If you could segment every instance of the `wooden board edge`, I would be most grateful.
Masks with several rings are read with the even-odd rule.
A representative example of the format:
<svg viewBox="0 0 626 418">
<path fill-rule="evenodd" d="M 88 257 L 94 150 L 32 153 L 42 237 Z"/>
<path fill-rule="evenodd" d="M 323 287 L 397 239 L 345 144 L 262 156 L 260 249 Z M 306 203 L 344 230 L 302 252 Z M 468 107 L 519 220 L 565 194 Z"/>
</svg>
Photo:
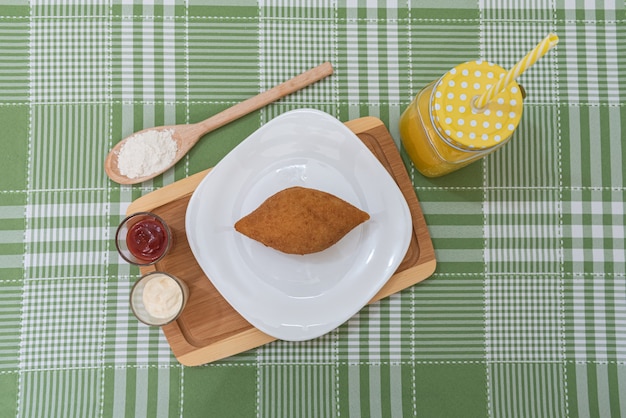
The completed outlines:
<svg viewBox="0 0 626 418">
<path fill-rule="evenodd" d="M 138 212 L 145 211 L 150 211 L 162 205 L 164 201 L 170 202 L 178 199 L 193 192 L 211 169 L 209 168 L 156 190 L 138 198 L 129 205 L 126 212 L 127 215 Z"/>
<path fill-rule="evenodd" d="M 236 335 L 220 341 L 219 344 L 215 344 L 202 347 L 196 347 L 178 355 L 174 354 L 177 359 L 182 365 L 190 367 L 199 366 L 233 356 L 234 354 L 250 350 L 264 345 L 277 340 L 277 339 L 262 332 L 256 328 L 252 328 Z M 421 282 L 431 276 L 436 267 L 436 259 L 396 274 L 395 277 L 396 281 L 393 286 L 383 287 L 379 292 L 368 304 L 373 303 L 416 284 Z M 415 280 L 415 275 L 419 275 L 419 280 Z"/>
<path fill-rule="evenodd" d="M 218 344 L 214 344 L 202 347 L 196 347 L 186 343 L 187 349 L 174 352 L 175 356 L 180 363 L 186 366 L 198 366 L 226 358 L 238 353 L 256 348 L 277 340 L 276 338 L 266 334 L 255 328 L 251 328 L 231 337 L 221 340 Z M 369 305 L 398 292 L 404 290 L 425 280 L 433 274 L 436 268 L 437 261 L 433 259 L 424 263 L 393 275 L 394 281 L 393 283 L 388 282 L 367 304 Z"/>
<path fill-rule="evenodd" d="M 380 126 L 384 126 L 384 122 L 380 119 L 376 117 L 371 116 L 364 117 L 344 122 L 344 126 L 345 125 L 357 135 L 365 132 L 369 130 Z"/>
<path fill-rule="evenodd" d="M 271 342 L 276 341 L 276 338 L 268 335 L 255 328 L 251 328 L 236 335 L 219 341 L 219 343 L 195 348 L 195 350 L 178 355 L 174 354 L 177 360 L 182 364 L 186 366 L 199 366 L 216 361 L 262 346 Z"/>
</svg>

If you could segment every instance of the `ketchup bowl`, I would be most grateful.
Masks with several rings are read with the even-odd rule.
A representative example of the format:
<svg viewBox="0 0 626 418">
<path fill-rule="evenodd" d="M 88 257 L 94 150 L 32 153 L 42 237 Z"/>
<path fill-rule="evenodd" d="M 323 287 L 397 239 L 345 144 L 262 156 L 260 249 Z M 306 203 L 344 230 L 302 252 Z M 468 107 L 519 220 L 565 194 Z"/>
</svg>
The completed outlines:
<svg viewBox="0 0 626 418">
<path fill-rule="evenodd" d="M 170 229 L 162 218 L 150 212 L 137 212 L 126 217 L 119 226 L 116 233 L 116 246 L 119 253 L 124 260 L 132 264 L 140 266 L 145 266 L 154 264 L 160 260 L 167 254 L 172 242 L 172 235 Z"/>
</svg>

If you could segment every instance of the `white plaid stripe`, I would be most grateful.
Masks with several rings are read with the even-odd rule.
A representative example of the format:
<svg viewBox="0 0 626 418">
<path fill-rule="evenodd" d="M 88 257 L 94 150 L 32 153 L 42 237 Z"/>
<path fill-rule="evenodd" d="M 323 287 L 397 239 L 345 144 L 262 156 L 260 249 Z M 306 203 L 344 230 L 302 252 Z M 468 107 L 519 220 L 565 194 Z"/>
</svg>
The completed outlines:
<svg viewBox="0 0 626 418">
<path fill-rule="evenodd" d="M 594 190 L 601 190 L 607 186 L 616 190 L 621 190 L 626 182 L 622 162 L 623 148 L 622 140 L 625 131 L 622 125 L 621 119 L 626 113 L 626 107 L 604 106 L 600 107 L 592 106 L 587 107 L 571 106 L 562 111 L 564 135 L 568 137 L 569 154 L 564 155 L 564 173 L 568 175 L 564 180 L 574 188 L 590 187 Z M 594 141 L 590 142 L 583 139 L 590 134 L 594 135 Z"/>
<path fill-rule="evenodd" d="M 532 8 L 527 7 L 527 5 L 517 0 L 479 0 L 479 6 L 483 15 L 483 20 L 526 20 L 530 21 L 537 20 L 552 20 L 554 17 L 554 2 L 551 0 L 535 0 Z"/>
<path fill-rule="evenodd" d="M 72 102 L 76 103 L 103 102 L 108 98 L 109 88 L 109 62 L 106 54 L 109 49 L 108 40 L 108 23 L 99 19 L 49 18 L 47 19 L 33 19 L 31 31 L 31 101 L 35 103 L 45 103 Z"/>
<path fill-rule="evenodd" d="M 484 162 L 486 167 L 485 178 L 486 187 L 494 188 L 550 188 L 557 191 L 562 185 L 562 142 L 560 126 L 560 113 L 552 107 L 529 104 L 525 105 L 522 118 L 519 126 L 507 144 L 496 152 L 488 156 Z M 556 194 L 549 199 L 557 199 Z"/>
<path fill-rule="evenodd" d="M 406 361 L 412 353 L 412 341 L 410 337 L 410 332 L 412 328 L 411 311 L 411 297 L 407 294 L 399 294 L 367 306 L 336 331 L 311 341 L 296 343 L 284 341 L 278 341 L 259 349 L 257 358 L 258 364 L 311 364 L 316 363 L 331 364 L 335 361 L 344 361 L 351 364 L 366 363 L 376 363 L 384 360 L 396 362 Z"/>
<path fill-rule="evenodd" d="M 12 18 L 2 19 L 0 16 L 0 57 L 2 57 L 2 62 L 0 66 L 0 88 L 2 92 L 0 96 L 0 101 L 5 103 L 18 102 L 24 103 L 28 100 L 29 82 L 28 76 L 29 56 L 28 38 L 29 40 L 29 23 L 27 19 L 10 19 Z"/>
<path fill-rule="evenodd" d="M 574 190 L 571 192 L 571 200 L 567 202 L 564 211 L 567 215 L 568 223 L 565 236 L 571 244 L 565 254 L 565 262 L 571 267 L 570 271 L 580 275 L 588 272 L 626 275 L 626 241 L 624 227 L 626 223 L 626 214 L 623 201 L 624 197 L 624 191 Z M 588 199 L 601 199 L 593 201 Z"/>
<path fill-rule="evenodd" d="M 28 250 L 25 255 L 24 267 L 28 278 L 79 277 L 102 277 L 108 258 L 107 248 L 108 230 L 104 222 L 107 209 L 105 192 L 76 192 L 54 192 L 35 194 L 26 209 L 26 216 L 28 228 L 26 232 L 26 241 Z"/>
<path fill-rule="evenodd" d="M 101 409 L 102 376 L 104 371 L 100 369 L 72 369 L 70 370 L 62 370 L 27 372 L 22 373 L 20 392 L 22 396 L 22 402 L 18 405 L 17 416 L 33 418 L 63 417 L 90 417 L 99 416 Z"/>
<path fill-rule="evenodd" d="M 476 21 L 469 19 L 444 19 L 440 18 L 434 19 L 422 17 L 421 13 L 415 11 L 412 16 L 416 20 L 411 20 L 408 37 L 411 42 L 409 46 L 410 53 L 407 58 L 410 62 L 410 68 L 407 72 L 412 79 L 410 83 L 413 91 L 403 92 L 405 100 L 410 99 L 429 83 L 438 79 L 450 69 L 463 62 L 479 59 L 480 42 L 480 30 Z M 423 42 L 419 40 L 431 40 L 435 32 L 437 36 L 437 42 Z"/>
<path fill-rule="evenodd" d="M 560 273 L 562 259 L 560 215 L 561 211 L 558 190 L 530 190 L 494 190 L 487 193 L 488 200 L 483 204 L 486 220 L 485 231 L 486 247 L 484 256 L 489 272 Z"/>
<path fill-rule="evenodd" d="M 315 8 L 294 8 L 277 0 L 277 2 L 260 2 L 261 16 L 259 31 L 260 31 L 261 83 L 261 89 L 266 90 L 280 83 L 325 61 L 331 61 L 335 54 L 336 41 L 332 36 L 336 32 L 334 21 L 328 13 L 331 8 L 326 8 L 324 14 L 310 16 L 308 12 L 316 10 Z M 292 103 L 308 104 L 317 103 L 324 104 L 330 101 L 334 94 L 331 83 L 323 83 L 297 92 L 289 96 L 288 100 Z M 283 15 L 286 11 L 288 19 Z"/>
<path fill-rule="evenodd" d="M 20 341 L 21 322 L 20 311 L 22 304 L 22 297 L 23 287 L 20 282 L 11 280 L 0 280 L 0 330 L 2 330 L 2 340 L 0 344 L 0 370 L 5 371 L 11 370 L 12 371 L 18 370 L 19 365 L 18 360 Z"/>
<path fill-rule="evenodd" d="M 378 363 L 382 361 L 399 362 L 408 360 L 412 352 L 411 328 L 412 323 L 412 302 L 411 295 L 407 292 L 393 295 L 388 298 L 367 306 L 358 313 L 339 329 L 338 350 L 339 361 L 351 364 L 370 363 Z"/>
<path fill-rule="evenodd" d="M 322 417 L 337 416 L 336 373 L 335 367 L 326 365 L 310 366 L 287 365 L 283 366 L 276 365 L 260 366 L 258 374 L 258 384 L 261 389 L 266 389 L 259 392 L 257 399 L 257 416 L 270 417 L 299 416 Z M 279 390 L 270 390 L 273 388 L 282 388 Z"/>
<path fill-rule="evenodd" d="M 400 71 L 403 66 L 399 62 L 406 62 L 405 56 L 406 52 L 399 47 L 401 39 L 407 39 L 406 25 L 394 19 L 375 21 L 360 19 L 346 21 L 345 32 L 341 32 L 342 60 L 343 66 L 339 69 L 344 72 L 345 88 L 341 92 L 341 99 L 349 104 L 354 105 L 365 103 L 379 103 L 398 104 L 405 92 L 400 90 Z M 372 37 L 384 39 L 384 42 L 371 42 Z"/>
<path fill-rule="evenodd" d="M 8 284 L 22 279 L 23 275 L 22 271 L 24 256 L 24 226 L 23 222 L 25 207 L 21 203 L 24 196 L 20 194 L 10 195 L 0 193 L 0 197 L 7 206 L 0 206 L 0 245 L 4 250 L 0 255 L 0 281 L 3 280 Z M 17 198 L 15 202 L 12 201 Z"/>
<path fill-rule="evenodd" d="M 119 25 L 119 29 L 118 29 L 120 36 L 119 44 L 120 70 L 120 96 L 123 101 L 129 102 L 134 99 L 135 81 L 134 71 L 135 67 L 133 34 L 134 24 L 134 20 L 123 20 Z"/>
<path fill-rule="evenodd" d="M 106 332 L 105 343 L 104 360 L 106 364 L 113 364 L 122 365 L 134 363 L 135 358 L 132 347 L 139 325 L 129 308 L 130 289 L 133 285 L 120 277 L 117 281 L 108 284 L 107 295 L 107 300 L 116 302 L 113 304 L 109 304 L 107 311 Z"/>
<path fill-rule="evenodd" d="M 453 360 L 458 361 L 482 361 L 485 356 L 485 328 L 484 317 L 485 313 L 484 286 L 483 277 L 479 275 L 443 274 L 436 274 L 412 290 L 414 300 L 413 319 L 412 355 L 417 361 L 432 362 Z M 408 312 L 405 307 L 402 312 Z"/>
<path fill-rule="evenodd" d="M 120 417 L 124 416 L 147 417 L 153 416 L 158 417 L 181 416 L 184 407 L 187 403 L 181 393 L 185 386 L 184 369 L 178 366 L 152 367 L 143 366 L 139 367 L 117 367 L 104 369 L 104 385 L 102 393 L 107 393 L 100 405 L 99 416 L 108 417 Z"/>
<path fill-rule="evenodd" d="M 562 338 L 563 324 L 561 308 L 562 302 L 560 281 L 557 277 L 548 275 L 526 276 L 490 275 L 486 281 L 486 349 L 488 361 L 562 361 L 564 348 Z"/>
<path fill-rule="evenodd" d="M 159 18 L 151 16 L 142 17 L 126 16 L 116 17 L 114 23 L 115 35 L 112 40 L 111 60 L 112 64 L 112 86 L 114 98 L 118 98 L 125 102 L 140 101 L 149 103 L 158 102 L 172 103 L 186 98 L 187 90 L 187 67 L 186 52 L 187 32 L 185 21 L 167 15 Z"/>
<path fill-rule="evenodd" d="M 626 51 L 623 41 L 626 35 L 626 28 L 620 21 L 624 15 L 624 3 L 611 1 L 599 3 L 581 13 L 579 4 L 577 9 L 572 2 L 567 2 L 567 7 L 564 11 L 564 21 L 559 30 L 562 34 L 562 40 L 559 50 L 559 58 L 562 74 L 561 93 L 570 104 L 582 103 L 619 105 L 625 94 L 624 85 L 626 81 L 626 59 L 623 55 Z"/>
<path fill-rule="evenodd" d="M 127 281 L 124 277 L 109 283 L 106 297 L 111 303 L 112 308 L 107 313 L 104 347 L 104 363 L 117 366 L 134 365 L 146 365 L 151 364 L 168 365 L 177 363 L 172 353 L 171 349 L 159 327 L 150 327 L 139 322 L 131 312 L 129 305 L 130 290 L 137 276 L 133 276 Z"/>
<path fill-rule="evenodd" d="M 257 58 L 260 46 L 258 41 L 259 31 L 257 19 L 238 18 L 216 18 L 196 16 L 189 19 L 188 28 L 188 94 L 190 100 L 197 101 L 221 103 L 227 101 L 244 100 L 259 92 L 259 63 Z M 274 87 L 268 80 L 262 89 Z"/>
<path fill-rule="evenodd" d="M 101 357 L 103 312 L 105 303 L 103 292 L 105 284 L 101 280 L 85 278 L 74 279 L 32 279 L 25 282 L 24 289 L 22 323 L 22 341 L 20 349 L 20 370 L 52 370 L 66 368 L 92 367 L 100 363 Z"/>
<path fill-rule="evenodd" d="M 577 275 L 568 277 L 566 318 L 568 325 L 567 355 L 579 362 L 589 361 L 600 362 L 626 362 L 626 324 L 624 320 L 626 316 L 626 283 L 624 275 Z"/>
<path fill-rule="evenodd" d="M 489 373 L 493 380 L 493 385 L 494 396 L 490 397 L 490 415 L 496 417 L 569 417 L 567 399 L 568 394 L 567 375 L 565 365 L 558 363 L 497 363 L 489 365 Z"/>
<path fill-rule="evenodd" d="M 98 18 L 106 17 L 109 13 L 110 2 L 106 0 L 90 0 L 87 5 L 79 0 L 33 0 L 29 2 L 32 9 L 33 17 L 43 17 L 47 18 L 51 16 L 92 16 Z"/>
<path fill-rule="evenodd" d="M 506 70 L 510 69 L 544 38 L 547 34 L 555 31 L 554 24 L 550 21 L 521 21 L 507 22 L 487 20 L 483 22 L 484 59 L 490 62 L 498 64 Z M 527 92 L 527 97 L 524 101 L 525 105 L 537 103 L 556 103 L 557 91 L 557 81 L 556 60 L 553 53 L 539 60 L 529 69 L 520 76 L 518 80 Z"/>
<path fill-rule="evenodd" d="M 109 116 L 110 108 L 106 105 L 62 105 L 38 106 L 32 108 L 32 121 L 31 158 L 33 162 L 30 174 L 30 187 L 35 190 L 97 188 L 102 188 L 108 183 L 102 169 L 102 163 L 109 148 Z"/>
<path fill-rule="evenodd" d="M 256 362 L 260 365 L 283 364 L 333 364 L 336 360 L 336 335 L 330 333 L 313 340 L 301 342 L 277 341 L 265 346 L 261 347 L 257 350 Z"/>
<path fill-rule="evenodd" d="M 464 182 L 460 187 L 447 188 L 417 188 L 423 212 L 429 214 L 428 223 L 435 250 L 438 263 L 438 271 L 444 273 L 452 273 L 462 275 L 484 273 L 484 239 L 482 223 L 484 219 L 482 203 L 483 192 L 475 186 L 465 186 Z M 462 178 L 474 182 L 474 178 L 466 175 Z M 416 179 L 420 174 L 415 174 Z"/>
</svg>

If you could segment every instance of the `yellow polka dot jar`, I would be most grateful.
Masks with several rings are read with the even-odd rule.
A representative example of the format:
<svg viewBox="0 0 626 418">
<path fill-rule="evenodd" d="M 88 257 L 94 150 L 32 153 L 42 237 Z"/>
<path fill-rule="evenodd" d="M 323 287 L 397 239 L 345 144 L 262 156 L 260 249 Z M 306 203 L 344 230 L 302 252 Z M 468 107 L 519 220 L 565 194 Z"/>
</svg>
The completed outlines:
<svg viewBox="0 0 626 418">
<path fill-rule="evenodd" d="M 493 152 L 507 142 L 519 124 L 523 109 L 523 96 L 521 87 L 514 81 L 498 94 L 482 108 L 477 108 L 475 104 L 477 99 L 508 72 L 501 67 L 484 61 L 470 61 L 457 66 L 421 90 L 400 118 L 400 132 L 403 145 L 416 168 L 424 175 L 430 177 L 438 177 L 459 169 Z"/>
</svg>

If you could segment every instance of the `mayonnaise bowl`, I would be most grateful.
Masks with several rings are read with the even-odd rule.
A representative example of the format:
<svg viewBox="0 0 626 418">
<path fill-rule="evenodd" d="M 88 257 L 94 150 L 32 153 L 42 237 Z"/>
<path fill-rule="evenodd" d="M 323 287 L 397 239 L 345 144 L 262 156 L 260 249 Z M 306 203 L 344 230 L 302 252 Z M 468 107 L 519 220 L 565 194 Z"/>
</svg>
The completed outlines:
<svg viewBox="0 0 626 418">
<path fill-rule="evenodd" d="M 163 326 L 175 320 L 182 312 L 186 304 L 189 294 L 188 288 L 183 281 L 167 273 L 156 271 L 142 276 L 132 287 L 130 295 L 130 306 L 133 313 L 137 319 L 147 325 L 154 326 Z"/>
</svg>

